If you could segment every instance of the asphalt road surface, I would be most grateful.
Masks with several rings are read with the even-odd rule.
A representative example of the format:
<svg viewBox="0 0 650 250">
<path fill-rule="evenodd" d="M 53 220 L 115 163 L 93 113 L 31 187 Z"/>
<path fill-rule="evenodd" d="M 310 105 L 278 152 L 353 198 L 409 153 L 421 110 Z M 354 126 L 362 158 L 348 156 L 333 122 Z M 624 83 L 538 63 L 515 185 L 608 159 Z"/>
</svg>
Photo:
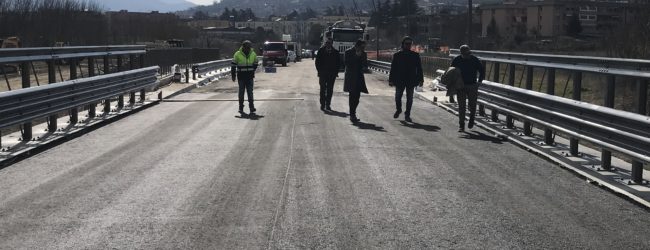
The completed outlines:
<svg viewBox="0 0 650 250">
<path fill-rule="evenodd" d="M 175 98 L 184 102 L 166 102 L 97 130 L 6 168 L 0 171 L 0 249 L 49 249 L 144 249 L 298 249 L 307 248 L 364 249 L 370 248 L 513 249 L 650 249 L 650 215 L 647 211 L 519 148 L 477 129 L 462 133 L 457 132 L 456 117 L 425 102 L 416 101 L 412 115 L 415 124 L 392 118 L 394 103 L 384 75 L 366 75 L 372 95 L 362 95 L 358 113 L 362 123 L 353 126 L 347 116 L 347 96 L 341 92 L 342 80 L 338 79 L 333 105 L 336 112 L 324 113 L 319 110 L 317 81 L 311 60 L 278 69 L 278 74 L 257 74 L 256 97 L 269 99 L 257 103 L 259 117 L 250 119 L 237 113 L 237 102 L 222 100 L 235 98 L 236 84 L 226 80 Z M 209 99 L 222 101 L 192 102 Z"/>
</svg>

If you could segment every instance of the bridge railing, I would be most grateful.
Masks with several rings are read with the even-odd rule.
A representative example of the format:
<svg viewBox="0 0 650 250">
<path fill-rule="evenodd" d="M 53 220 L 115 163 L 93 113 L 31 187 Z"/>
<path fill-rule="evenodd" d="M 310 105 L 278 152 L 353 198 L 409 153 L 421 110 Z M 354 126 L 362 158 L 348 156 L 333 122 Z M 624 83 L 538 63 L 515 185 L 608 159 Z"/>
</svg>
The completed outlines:
<svg viewBox="0 0 650 250">
<path fill-rule="evenodd" d="M 515 82 L 516 66 L 524 67 L 520 78 L 526 77 L 525 88 L 529 90 L 533 88 L 534 73 L 536 68 L 544 69 L 542 80 L 546 86 L 546 94 L 554 96 L 556 87 L 556 71 L 561 70 L 570 72 L 565 87 L 565 91 L 568 86 L 569 80 L 572 80 L 572 99 L 576 101 L 582 101 L 583 83 L 583 75 L 590 74 L 606 79 L 603 94 L 603 107 L 614 108 L 615 104 L 617 79 L 634 79 L 636 86 L 635 96 L 636 106 L 636 114 L 647 115 L 648 91 L 648 79 L 650 79 L 650 60 L 615 58 L 593 57 L 561 55 L 518 53 L 486 51 L 472 51 L 473 55 L 479 57 L 484 64 L 491 63 L 490 69 L 486 78 L 499 83 L 505 81 L 505 71 L 503 75 L 499 67 L 503 64 L 507 65 L 507 85 L 514 86 Z M 611 152 L 605 148 L 602 151 L 602 169 L 611 170 Z M 571 155 L 578 155 L 579 138 L 572 136 L 570 140 Z M 552 144 L 554 130 L 548 126 L 545 130 L 545 140 L 546 144 Z M 527 120 L 524 124 L 524 131 L 530 131 L 533 124 Z M 453 49 L 449 55 L 453 57 L 460 54 L 459 50 Z M 642 162 L 633 161 L 634 168 L 642 168 Z M 492 109 L 492 117 L 498 117 L 498 109 Z M 484 106 L 479 104 L 479 113 L 484 114 Z M 512 116 L 507 116 L 508 124 L 512 120 Z M 610 122 L 601 116 L 602 120 L 597 122 Z M 542 86 L 540 83 L 540 91 Z"/>
<path fill-rule="evenodd" d="M 650 117 L 560 97 L 529 90 L 514 87 L 488 81 L 484 81 L 480 86 L 479 104 L 486 106 L 492 110 L 509 115 L 510 119 L 506 123 L 508 128 L 515 128 L 513 118 L 537 124 L 549 130 L 560 132 L 569 136 L 574 139 L 587 141 L 600 147 L 605 150 L 618 152 L 628 156 L 633 159 L 632 180 L 637 183 L 642 183 L 643 162 L 650 163 Z M 545 138 L 546 144 L 552 144 L 553 136 L 546 134 Z M 532 135 L 532 128 L 524 128 L 524 134 Z M 574 155 L 578 154 L 576 147 L 571 149 Z M 491 116 L 494 121 L 499 120 L 495 116 Z"/>
<path fill-rule="evenodd" d="M 480 115 L 485 116 L 485 105 L 492 110 L 491 119 L 497 122 L 499 113 L 507 114 L 507 127 L 514 128 L 514 120 L 518 119 L 524 122 L 524 134 L 529 135 L 533 133 L 532 127 L 534 123 L 545 128 L 545 143 L 554 144 L 554 132 L 560 132 L 569 136 L 571 140 L 571 155 L 578 155 L 578 144 L 579 140 L 587 141 L 602 148 L 602 168 L 608 171 L 611 167 L 611 151 L 615 151 L 630 157 L 632 161 L 632 180 L 637 183 L 642 183 L 643 163 L 650 163 L 650 117 L 641 114 L 637 114 L 556 96 L 551 93 L 542 93 L 497 83 L 493 81 L 485 81 L 480 86 L 479 104 L 480 108 Z M 376 70 L 387 74 L 390 69 L 390 64 L 385 62 L 369 61 L 369 67 Z M 567 65 L 547 63 L 555 67 L 562 67 Z M 527 61 L 538 66 L 537 62 Z M 445 72 L 437 70 L 438 74 Z M 475 54 L 480 57 L 480 53 Z M 643 71 L 638 74 L 643 75 Z"/>
<path fill-rule="evenodd" d="M 37 86 L 41 85 L 39 70 L 46 70 L 47 83 L 53 83 L 85 77 L 92 77 L 97 75 L 118 72 L 130 69 L 142 68 L 144 62 L 145 46 L 137 46 L 125 45 L 123 46 L 93 46 L 69 47 L 12 48 L 0 49 L 0 77 L 4 78 L 7 90 L 16 89 L 18 82 L 22 88 L 30 88 L 33 82 L 31 78 L 33 76 Z M 66 78 L 61 68 L 62 64 L 68 66 L 65 70 Z M 100 60 L 103 67 L 100 67 Z"/>
<path fill-rule="evenodd" d="M 156 48 L 152 49 L 147 49 L 147 52 L 145 62 L 145 66 L 160 66 L 160 74 L 163 76 L 174 74 L 172 66 L 177 65 L 182 72 L 190 70 L 194 64 L 216 60 L 220 60 L 220 50 L 215 48 Z"/>
<path fill-rule="evenodd" d="M 222 74 L 229 72 L 231 65 L 232 59 L 225 59 L 224 60 L 220 60 L 201 63 L 195 64 L 192 69 L 193 75 L 193 79 L 196 80 L 198 75 L 200 79 L 207 74 L 215 71 Z"/>
<path fill-rule="evenodd" d="M 28 141 L 32 139 L 32 121 L 44 117 L 49 117 L 48 124 L 48 131 L 53 132 L 57 129 L 56 119 L 53 115 L 66 110 L 75 110 L 70 115 L 70 124 L 78 123 L 78 115 L 76 108 L 85 105 L 89 105 L 88 117 L 92 118 L 96 116 L 95 105 L 104 99 L 104 114 L 111 113 L 110 98 L 128 93 L 131 93 L 129 101 L 130 105 L 135 105 L 136 101 L 135 92 L 140 91 L 140 103 L 145 101 L 144 89 L 157 83 L 158 79 L 156 75 L 159 67 L 150 67 L 135 70 L 69 81 L 48 85 L 0 93 L 0 128 L 22 124 L 22 141 Z M 124 106 L 123 101 L 118 101 L 118 110 Z"/>
</svg>

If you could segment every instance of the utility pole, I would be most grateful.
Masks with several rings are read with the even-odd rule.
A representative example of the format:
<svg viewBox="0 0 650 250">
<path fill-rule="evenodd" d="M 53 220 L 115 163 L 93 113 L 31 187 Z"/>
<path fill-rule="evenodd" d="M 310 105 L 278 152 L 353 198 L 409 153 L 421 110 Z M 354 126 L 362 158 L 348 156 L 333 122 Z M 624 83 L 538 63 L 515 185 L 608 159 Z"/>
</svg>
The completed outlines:
<svg viewBox="0 0 650 250">
<path fill-rule="evenodd" d="M 473 28 L 473 18 L 472 9 L 473 3 L 472 5 L 472 0 L 468 0 L 468 11 L 467 30 L 467 45 L 472 46 Z"/>
</svg>

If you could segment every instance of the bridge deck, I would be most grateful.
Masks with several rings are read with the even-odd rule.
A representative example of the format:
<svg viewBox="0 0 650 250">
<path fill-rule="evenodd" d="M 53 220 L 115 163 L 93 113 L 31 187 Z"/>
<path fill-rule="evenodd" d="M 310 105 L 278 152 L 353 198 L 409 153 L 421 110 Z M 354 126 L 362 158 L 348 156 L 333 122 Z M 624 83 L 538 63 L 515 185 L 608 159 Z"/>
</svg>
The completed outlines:
<svg viewBox="0 0 650 250">
<path fill-rule="evenodd" d="M 650 248 L 649 226 L 650 218 L 646 210 L 576 177 L 511 144 L 503 142 L 478 129 L 464 134 L 457 133 L 457 117 L 416 99 L 413 113 L 414 125 L 392 119 L 394 104 L 384 76 L 375 74 L 367 76 L 372 96 L 362 96 L 358 114 L 364 123 L 354 127 L 346 117 L 347 97 L 341 93 L 342 81 L 337 81 L 333 107 L 337 112 L 325 114 L 319 110 L 316 75 L 311 60 L 279 69 L 278 74 L 259 74 L 255 93 L 258 98 L 288 98 L 283 100 L 257 102 L 259 119 L 253 120 L 238 117 L 236 102 L 166 102 L 1 170 L 0 179 L 0 248 L 247 248 L 486 248 L 493 249 L 516 248 Z M 207 87 L 178 96 L 177 100 L 231 99 L 236 97 L 235 83 L 222 81 Z"/>
</svg>

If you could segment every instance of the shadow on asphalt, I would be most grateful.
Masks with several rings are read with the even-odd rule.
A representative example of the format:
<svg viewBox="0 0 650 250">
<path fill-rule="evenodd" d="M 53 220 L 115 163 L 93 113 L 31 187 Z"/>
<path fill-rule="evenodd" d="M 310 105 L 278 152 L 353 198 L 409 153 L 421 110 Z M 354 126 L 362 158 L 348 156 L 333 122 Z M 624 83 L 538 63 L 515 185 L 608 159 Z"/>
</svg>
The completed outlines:
<svg viewBox="0 0 650 250">
<path fill-rule="evenodd" d="M 341 112 L 333 110 L 331 111 L 324 111 L 324 113 L 331 116 L 335 116 L 345 118 L 349 117 L 348 116 L 348 114 L 344 112 Z"/>
<path fill-rule="evenodd" d="M 421 129 L 430 132 L 438 132 L 441 128 L 437 126 L 431 125 L 420 124 L 416 122 L 409 123 L 409 122 L 404 121 L 400 121 L 401 125 L 407 127 L 415 129 Z"/>
<path fill-rule="evenodd" d="M 502 144 L 503 140 L 497 137 L 492 136 L 476 131 L 472 131 L 473 133 L 468 132 L 464 132 L 461 136 L 461 138 L 466 139 L 476 140 L 483 141 L 488 141 L 497 144 Z"/>
<path fill-rule="evenodd" d="M 234 117 L 240 119 L 257 120 L 264 118 L 265 116 L 254 114 L 253 115 L 245 113 L 240 113 L 240 115 Z"/>
<path fill-rule="evenodd" d="M 354 122 L 353 125 L 354 126 L 358 127 L 359 129 L 368 130 L 373 130 L 379 132 L 386 132 L 386 130 L 382 127 L 378 126 L 374 124 L 366 123 L 360 121 L 358 122 Z"/>
</svg>

